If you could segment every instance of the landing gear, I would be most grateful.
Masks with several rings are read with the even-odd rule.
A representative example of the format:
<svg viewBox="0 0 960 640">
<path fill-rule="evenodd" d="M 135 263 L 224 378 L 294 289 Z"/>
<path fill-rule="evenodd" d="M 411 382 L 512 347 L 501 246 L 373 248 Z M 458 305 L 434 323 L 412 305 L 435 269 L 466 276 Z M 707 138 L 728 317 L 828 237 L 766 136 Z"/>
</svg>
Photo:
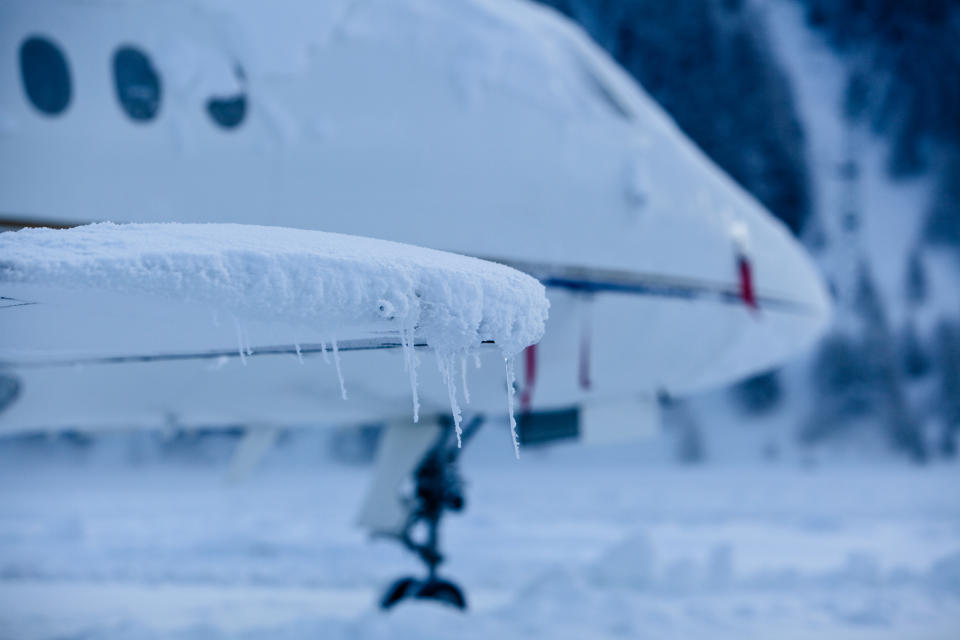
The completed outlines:
<svg viewBox="0 0 960 640">
<path fill-rule="evenodd" d="M 445 510 L 460 511 L 464 508 L 463 483 L 457 469 L 457 461 L 462 448 L 458 448 L 452 421 L 448 419 L 442 423 L 442 430 L 435 443 L 427 452 L 413 474 L 414 486 L 411 509 L 404 527 L 398 537 L 405 547 L 419 556 L 426 566 L 428 575 L 424 578 L 404 577 L 394 582 L 386 591 L 380 602 L 382 609 L 388 609 L 406 598 L 432 600 L 453 606 L 462 610 L 466 609 L 466 599 L 461 589 L 454 583 L 438 577 L 437 570 L 444 558 L 439 549 L 439 525 Z M 461 438 L 464 447 L 484 422 L 482 416 L 477 416 L 464 426 Z"/>
</svg>

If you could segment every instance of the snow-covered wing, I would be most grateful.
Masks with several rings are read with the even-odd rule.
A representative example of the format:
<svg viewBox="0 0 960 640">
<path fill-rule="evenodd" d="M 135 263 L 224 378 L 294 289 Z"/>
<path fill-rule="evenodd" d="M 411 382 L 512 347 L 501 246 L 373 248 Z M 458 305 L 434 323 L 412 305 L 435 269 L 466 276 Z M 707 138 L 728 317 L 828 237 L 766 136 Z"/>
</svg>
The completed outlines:
<svg viewBox="0 0 960 640">
<path fill-rule="evenodd" d="M 106 223 L 65 230 L 31 229 L 0 234 L 0 368 L 15 371 L 70 365 L 124 365 L 197 359 L 218 361 L 233 357 L 242 360 L 254 355 L 307 356 L 314 352 L 329 353 L 339 366 L 340 352 L 402 347 L 411 376 L 416 368 L 415 345 L 433 347 L 442 366 L 493 342 L 508 359 L 543 335 L 548 305 L 541 283 L 511 268 L 471 258 L 389 242 L 330 233 L 269 227 L 169 224 L 117 225 Z M 149 404 L 150 389 L 139 390 Z"/>
<path fill-rule="evenodd" d="M 290 332 L 291 343 L 367 337 L 379 334 L 417 334 L 431 347 L 467 351 L 493 339 L 509 356 L 542 337 L 547 308 L 542 286 L 533 279 L 506 267 L 467 257 L 383 241 L 319 232 L 268 227 L 170 224 L 116 225 L 105 223 L 65 230 L 31 229 L 0 235 L 0 282 L 6 302 L 0 355 L 35 361 L 60 352 L 121 356 L 132 338 L 141 343 L 138 353 L 150 342 L 157 353 L 171 352 L 180 341 L 192 346 L 197 340 L 186 331 L 166 331 L 156 320 L 165 320 L 163 309 L 204 308 L 204 322 L 224 335 L 211 348 L 237 342 L 238 326 L 245 351 L 254 348 L 243 335 L 245 323 L 274 325 Z M 147 299 L 155 316 L 143 318 L 133 308 Z M 107 317 L 97 305 L 102 302 L 125 305 Z M 106 327 L 83 322 L 80 313 L 99 315 Z M 91 343 L 83 335 L 115 345 Z"/>
</svg>

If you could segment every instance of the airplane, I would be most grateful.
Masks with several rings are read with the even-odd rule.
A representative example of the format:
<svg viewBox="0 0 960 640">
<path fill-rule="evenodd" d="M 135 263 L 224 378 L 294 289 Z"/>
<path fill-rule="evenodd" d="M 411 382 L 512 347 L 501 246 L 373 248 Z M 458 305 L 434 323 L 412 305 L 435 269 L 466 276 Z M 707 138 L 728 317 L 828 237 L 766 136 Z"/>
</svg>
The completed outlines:
<svg viewBox="0 0 960 640">
<path fill-rule="evenodd" d="M 97 221 L 264 224 L 381 238 L 495 261 L 531 275 L 545 285 L 551 306 L 544 339 L 522 352 L 517 382 L 521 442 L 606 441 L 631 438 L 656 421 L 657 397 L 693 394 L 769 369 L 812 345 L 829 321 L 830 297 L 811 259 L 787 229 L 703 154 L 640 87 L 580 29 L 552 10 L 524 0 L 348 0 L 275 2 L 196 0 L 148 4 L 129 0 L 41 0 L 0 6 L 0 225 L 66 227 Z M 45 354 L 70 354 L 35 368 L 17 365 L 24 346 L 0 336 L 0 376 L 14 392 L 0 406 L 0 434 L 41 431 L 246 425 L 251 428 L 236 457 L 250 460 L 274 427 L 385 424 L 373 480 L 358 521 L 373 532 L 398 539 L 425 562 L 429 577 L 399 579 L 383 596 L 385 609 L 410 596 L 466 607 L 462 589 L 436 575 L 441 559 L 437 531 L 443 515 L 464 505 L 448 399 L 440 372 L 422 367 L 420 424 L 411 426 L 408 381 L 396 372 L 397 349 L 357 349 L 342 359 L 349 400 L 343 402 L 337 379 L 291 365 L 293 344 L 269 342 L 269 332 L 247 331 L 251 365 L 235 366 L 243 351 L 220 335 L 182 352 L 146 352 L 126 344 L 122 353 L 91 344 L 84 322 L 61 317 L 54 330 L 26 333 Z M 474 376 L 463 444 L 482 423 L 505 416 L 502 377 Z M 503 359 L 494 349 L 478 349 L 484 370 L 500 371 Z M 0 299 L 0 323 L 17 313 L 44 313 Z M 397 487 L 412 479 L 414 490 L 404 498 Z"/>
</svg>

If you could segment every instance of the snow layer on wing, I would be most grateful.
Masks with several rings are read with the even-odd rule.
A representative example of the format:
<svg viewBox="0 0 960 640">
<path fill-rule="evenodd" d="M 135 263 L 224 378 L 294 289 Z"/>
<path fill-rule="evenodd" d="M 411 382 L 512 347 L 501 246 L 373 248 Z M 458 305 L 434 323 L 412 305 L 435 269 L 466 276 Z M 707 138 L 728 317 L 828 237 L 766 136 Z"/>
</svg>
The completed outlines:
<svg viewBox="0 0 960 640">
<path fill-rule="evenodd" d="M 140 294 L 204 304 L 233 313 L 237 317 L 302 324 L 337 335 L 353 334 L 360 328 L 392 326 L 399 330 L 413 330 L 431 346 L 445 353 L 470 352 L 486 340 L 493 340 L 508 358 L 541 338 L 549 306 L 541 283 L 511 268 L 473 258 L 386 241 L 322 232 L 273 227 L 224 224 L 126 224 L 101 223 L 64 230 L 30 229 L 0 234 L 0 281 Z"/>
</svg>

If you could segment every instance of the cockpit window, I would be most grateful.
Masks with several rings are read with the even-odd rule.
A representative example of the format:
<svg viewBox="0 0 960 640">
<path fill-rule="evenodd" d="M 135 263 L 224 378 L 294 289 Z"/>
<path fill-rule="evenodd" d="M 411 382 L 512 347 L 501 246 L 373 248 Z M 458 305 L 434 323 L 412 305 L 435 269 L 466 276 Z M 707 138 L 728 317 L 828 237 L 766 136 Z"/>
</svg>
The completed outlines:
<svg viewBox="0 0 960 640">
<path fill-rule="evenodd" d="M 226 129 L 232 129 L 238 127 L 244 120 L 247 108 L 247 98 L 244 91 L 232 96 L 210 98 L 206 104 L 206 108 L 211 118 L 220 126 Z M 243 85 L 246 76 L 238 66 L 235 70 L 238 81 Z"/>
<path fill-rule="evenodd" d="M 130 46 L 122 46 L 116 50 L 113 59 L 114 80 L 117 98 L 123 109 L 132 120 L 145 123 L 155 118 L 160 108 L 162 97 L 162 89 L 160 79 L 147 55 L 140 50 Z"/>
<path fill-rule="evenodd" d="M 624 120 L 629 121 L 634 119 L 631 110 L 620 97 L 615 87 L 603 74 L 594 62 L 580 59 L 581 67 L 588 83 L 594 91 L 594 95 L 601 102 L 615 115 Z"/>
<path fill-rule="evenodd" d="M 69 67 L 65 57 L 59 47 L 50 40 L 41 36 L 32 36 L 24 41 L 20 48 L 20 70 L 25 93 L 34 107 L 43 113 L 52 116 L 60 115 L 69 105 L 72 91 Z"/>
</svg>

